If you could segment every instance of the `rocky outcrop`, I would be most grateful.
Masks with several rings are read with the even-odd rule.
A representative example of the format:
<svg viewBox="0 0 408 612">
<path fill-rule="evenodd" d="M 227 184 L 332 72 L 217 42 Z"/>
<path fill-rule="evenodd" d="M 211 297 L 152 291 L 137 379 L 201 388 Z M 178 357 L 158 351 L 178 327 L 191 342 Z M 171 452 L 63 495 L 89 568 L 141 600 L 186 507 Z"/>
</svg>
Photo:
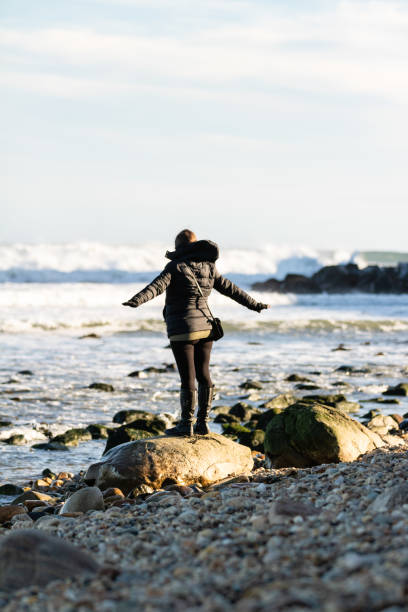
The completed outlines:
<svg viewBox="0 0 408 612">
<path fill-rule="evenodd" d="M 323 293 L 344 293 L 353 292 L 399 294 L 408 293 L 408 263 L 401 263 L 394 267 L 382 267 L 374 265 L 361 269 L 355 264 L 350 263 L 345 265 L 328 266 L 324 267 L 310 277 L 296 274 L 289 274 L 281 281 L 273 278 L 252 284 L 252 289 L 260 291 L 267 291 L 281 293 L 310 294 Z"/>
<path fill-rule="evenodd" d="M 217 434 L 211 434 L 204 436 L 180 437 L 158 437 L 130 442 L 111 449 L 99 462 L 90 466 L 85 476 L 85 482 L 103 489 L 110 487 L 118 487 L 126 493 L 132 490 L 139 492 L 148 492 L 170 484 L 188 485 L 195 483 L 207 486 L 226 477 L 249 472 L 254 467 L 250 449 Z"/>
<path fill-rule="evenodd" d="M 94 574 L 98 571 L 99 566 L 90 555 L 57 537 L 51 536 L 35 530 L 20 529 L 1 539 L 0 544 L 0 590 L 12 592 L 31 585 L 42 587 L 55 580 L 61 580 L 83 574 Z"/>
<path fill-rule="evenodd" d="M 325 463 L 347 462 L 356 460 L 360 455 L 385 445 L 381 437 L 350 417 L 341 410 L 315 403 L 305 402 L 298 402 L 272 417 L 269 421 L 265 435 L 265 452 L 274 467 L 308 467 Z"/>
</svg>

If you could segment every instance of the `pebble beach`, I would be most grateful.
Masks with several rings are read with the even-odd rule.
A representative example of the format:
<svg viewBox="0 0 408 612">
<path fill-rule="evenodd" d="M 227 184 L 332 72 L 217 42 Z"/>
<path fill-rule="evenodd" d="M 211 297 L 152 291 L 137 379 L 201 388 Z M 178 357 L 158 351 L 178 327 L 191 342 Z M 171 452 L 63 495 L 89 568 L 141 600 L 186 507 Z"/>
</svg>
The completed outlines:
<svg viewBox="0 0 408 612">
<path fill-rule="evenodd" d="M 143 498 L 107 501 L 105 511 L 95 510 L 77 516 L 44 516 L 34 523 L 26 514 L 16 515 L 12 520 L 12 531 L 28 527 L 58 536 L 91 554 L 102 567 L 97 576 L 53 582 L 44 588 L 32 587 L 20 589 L 11 596 L 1 591 L 0 604 L 5 612 L 57 610 L 63 612 L 94 610 L 110 612 L 134 610 L 233 610 L 249 612 L 261 610 L 322 610 L 333 612 L 348 610 L 378 610 L 392 612 L 408 609 L 407 569 L 408 563 L 408 534 L 406 468 L 407 446 L 376 450 L 351 463 L 328 464 L 305 469 L 288 468 L 278 470 L 256 467 L 252 473 L 201 490 L 196 487 L 181 487 L 177 490 L 159 491 Z M 10 530 L 2 528 L 0 539 Z M 75 483 L 75 479 L 68 478 L 67 483 Z"/>
<path fill-rule="evenodd" d="M 225 324 L 226 337 L 213 348 L 212 373 L 217 391 L 210 429 L 252 448 L 253 470 L 214 484 L 171 485 L 137 494 L 114 488 L 88 486 L 84 478 L 87 467 L 100 459 L 105 446 L 119 430 L 130 436 L 126 414 L 142 410 L 147 434 L 156 436 L 177 417 L 179 381 L 163 331 L 160 297 L 131 313 L 117 307 L 155 274 L 152 268 L 120 284 L 104 272 L 103 283 L 53 277 L 45 282 L 5 281 L 0 316 L 3 350 L 0 356 L 0 373 L 2 477 L 0 482 L 0 607 L 7 612 L 43 612 L 163 610 L 244 611 L 271 610 L 388 611 L 408 610 L 408 535 L 406 471 L 407 441 L 398 424 L 408 415 L 406 296 L 303 296 L 261 295 L 274 306 L 262 318 L 215 294 L 213 308 Z M 370 428 L 374 435 L 386 436 L 386 444 L 347 463 L 322 461 L 312 467 L 273 469 L 263 450 L 264 414 L 312 395 Z M 71 544 L 98 570 L 32 587 L 26 579 L 34 567 L 50 569 L 54 561 L 75 565 Z M 56 560 L 51 541 L 48 562 L 40 563 L 46 542 L 18 552 L 15 561 L 1 549 L 11 536 L 25 533 L 56 538 L 68 547 Z M 65 506 L 76 494 L 97 495 L 93 508 Z M 250 283 L 260 278 L 256 268 L 232 279 L 250 291 Z"/>
</svg>

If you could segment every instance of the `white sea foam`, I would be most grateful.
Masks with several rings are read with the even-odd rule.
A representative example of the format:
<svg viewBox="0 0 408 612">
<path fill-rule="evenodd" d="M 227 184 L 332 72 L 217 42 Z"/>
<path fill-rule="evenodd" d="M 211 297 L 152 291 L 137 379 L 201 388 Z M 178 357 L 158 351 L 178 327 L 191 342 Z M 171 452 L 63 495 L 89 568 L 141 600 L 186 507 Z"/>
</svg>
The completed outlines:
<svg viewBox="0 0 408 612">
<path fill-rule="evenodd" d="M 91 331 L 103 334 L 121 332 L 142 332 L 165 333 L 162 315 L 164 294 L 136 309 L 122 307 L 122 303 L 143 287 L 142 283 L 128 284 L 34 283 L 30 284 L 4 283 L 0 291 L 0 333 L 22 333 L 50 331 L 84 334 Z M 408 295 L 395 296 L 363 294 L 331 295 L 301 295 L 249 292 L 257 299 L 271 305 L 271 309 L 258 313 L 241 307 L 233 301 L 213 290 L 209 301 L 213 310 L 222 319 L 229 330 L 245 332 L 256 329 L 259 333 L 287 333 L 303 330 L 328 331 L 346 329 L 388 331 L 406 330 L 408 325 L 406 314 L 408 307 Z"/>
<path fill-rule="evenodd" d="M 113 245 L 83 242 L 66 244 L 20 244 L 0 245 L 0 282 L 52 282 L 95 282 L 100 283 L 141 282 L 148 279 L 147 273 L 161 270 L 168 261 L 164 256 L 167 249 L 172 246 L 156 243 L 148 243 L 140 245 Z M 288 273 L 312 274 L 324 265 L 348 262 L 353 254 L 346 251 L 320 251 L 307 247 L 276 246 L 268 244 L 255 249 L 221 248 L 221 256 L 218 263 L 219 270 L 223 273 L 231 273 L 250 276 L 252 281 L 270 276 L 282 278 Z"/>
</svg>

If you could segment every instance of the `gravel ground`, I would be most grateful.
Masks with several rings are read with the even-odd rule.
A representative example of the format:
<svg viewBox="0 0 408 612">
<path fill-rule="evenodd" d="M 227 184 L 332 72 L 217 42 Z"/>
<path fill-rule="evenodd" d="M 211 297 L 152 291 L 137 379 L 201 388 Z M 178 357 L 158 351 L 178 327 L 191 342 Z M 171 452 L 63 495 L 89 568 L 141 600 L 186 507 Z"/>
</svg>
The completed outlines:
<svg viewBox="0 0 408 612">
<path fill-rule="evenodd" d="M 408 486 L 406 482 L 407 446 L 378 450 L 362 457 L 356 462 L 325 465 L 307 469 L 290 468 L 278 470 L 258 468 L 249 477 L 214 486 L 204 492 L 191 488 L 182 489 L 184 496 L 175 491 L 159 492 L 143 500 L 139 498 L 121 506 L 111 506 L 105 511 L 92 511 L 77 517 L 43 517 L 34 523 L 16 518 L 12 528 L 33 527 L 59 536 L 89 552 L 105 567 L 96 577 L 53 582 L 44 589 L 26 588 L 10 596 L 0 592 L 0 604 L 5 612 L 27 611 L 55 612 L 88 611 L 115 612 L 169 610 L 253 612 L 267 610 L 381 611 L 394 612 L 408 609 Z M 2 528 L 0 538 L 10 531 Z"/>
</svg>

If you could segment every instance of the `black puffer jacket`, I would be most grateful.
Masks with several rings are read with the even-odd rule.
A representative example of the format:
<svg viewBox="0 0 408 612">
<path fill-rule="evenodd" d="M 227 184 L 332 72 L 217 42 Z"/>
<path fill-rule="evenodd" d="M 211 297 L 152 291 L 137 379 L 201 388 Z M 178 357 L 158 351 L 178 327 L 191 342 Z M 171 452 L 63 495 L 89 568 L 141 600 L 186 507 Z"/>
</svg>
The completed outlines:
<svg viewBox="0 0 408 612">
<path fill-rule="evenodd" d="M 167 252 L 165 256 L 171 260 L 160 274 L 148 285 L 130 300 L 132 306 L 139 306 L 166 291 L 166 298 L 165 307 L 163 312 L 169 337 L 175 335 L 211 329 L 210 314 L 205 300 L 201 297 L 193 276 L 193 272 L 206 299 L 213 288 L 244 306 L 252 310 L 260 311 L 265 306 L 255 300 L 229 280 L 219 274 L 215 266 L 215 262 L 218 258 L 219 252 L 216 244 L 207 240 L 200 240 L 181 247 L 172 252 Z"/>
</svg>

